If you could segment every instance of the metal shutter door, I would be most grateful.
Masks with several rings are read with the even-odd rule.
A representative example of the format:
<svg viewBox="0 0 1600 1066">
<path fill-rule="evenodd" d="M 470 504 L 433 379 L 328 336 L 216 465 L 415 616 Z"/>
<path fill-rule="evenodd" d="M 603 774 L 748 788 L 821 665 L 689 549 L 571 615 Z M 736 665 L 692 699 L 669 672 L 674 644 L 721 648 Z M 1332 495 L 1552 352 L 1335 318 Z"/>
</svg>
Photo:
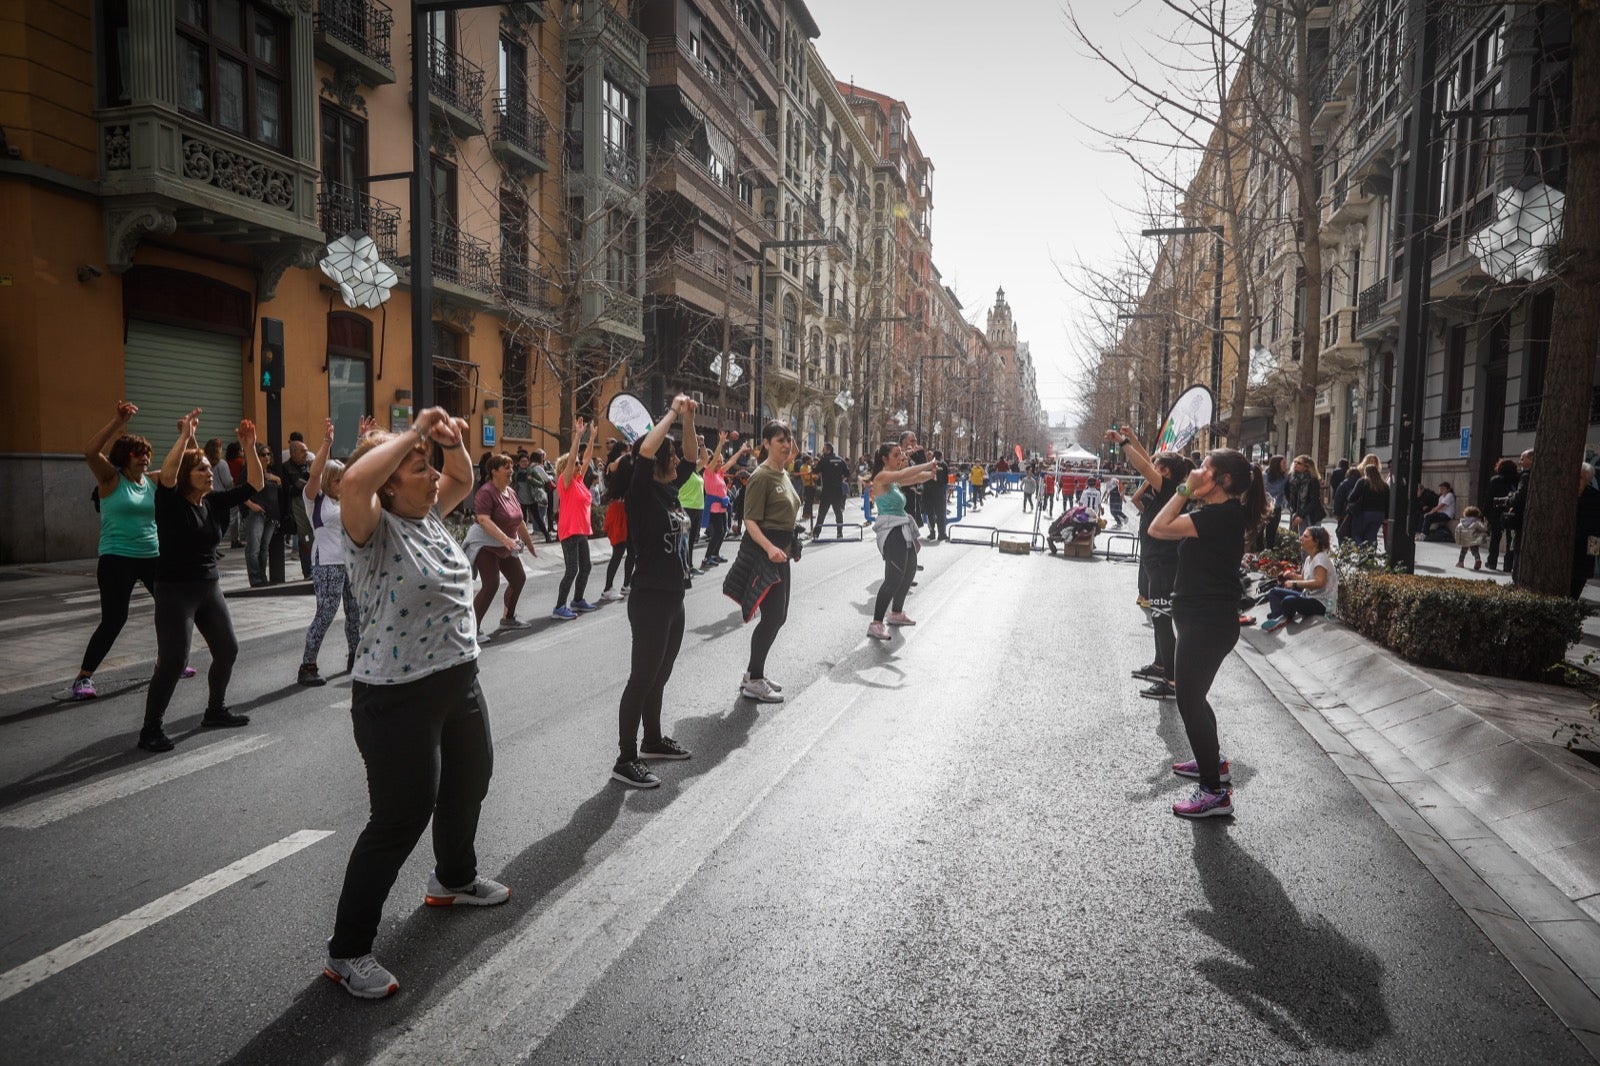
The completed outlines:
<svg viewBox="0 0 1600 1066">
<path fill-rule="evenodd" d="M 231 443 L 242 412 L 242 341 L 235 337 L 133 320 L 129 322 L 125 351 L 125 398 L 141 409 L 130 429 L 152 441 L 157 466 L 176 436 L 176 421 L 196 406 L 202 409 L 198 433 L 201 443 L 214 436 Z"/>
</svg>

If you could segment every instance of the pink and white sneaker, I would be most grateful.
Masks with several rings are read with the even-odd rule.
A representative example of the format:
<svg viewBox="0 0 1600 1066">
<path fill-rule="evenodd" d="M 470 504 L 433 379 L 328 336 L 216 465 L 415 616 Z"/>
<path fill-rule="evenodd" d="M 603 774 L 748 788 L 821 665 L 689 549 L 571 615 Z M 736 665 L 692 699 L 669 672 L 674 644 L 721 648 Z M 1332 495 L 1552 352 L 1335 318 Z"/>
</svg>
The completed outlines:
<svg viewBox="0 0 1600 1066">
<path fill-rule="evenodd" d="M 1171 767 L 1173 773 L 1178 776 L 1198 779 L 1200 775 L 1196 759 L 1175 763 Z M 1220 780 L 1225 783 L 1231 781 L 1229 761 L 1224 757 L 1220 762 Z"/>
<path fill-rule="evenodd" d="M 1180 817 L 1195 819 L 1216 816 L 1231 816 L 1234 812 L 1231 800 L 1231 789 L 1225 788 L 1213 793 L 1202 786 L 1196 788 L 1192 795 L 1186 800 L 1173 804 L 1173 813 Z"/>
<path fill-rule="evenodd" d="M 895 626 L 913 626 L 918 624 L 903 612 L 890 611 L 886 616 L 886 621 L 888 625 Z"/>
</svg>

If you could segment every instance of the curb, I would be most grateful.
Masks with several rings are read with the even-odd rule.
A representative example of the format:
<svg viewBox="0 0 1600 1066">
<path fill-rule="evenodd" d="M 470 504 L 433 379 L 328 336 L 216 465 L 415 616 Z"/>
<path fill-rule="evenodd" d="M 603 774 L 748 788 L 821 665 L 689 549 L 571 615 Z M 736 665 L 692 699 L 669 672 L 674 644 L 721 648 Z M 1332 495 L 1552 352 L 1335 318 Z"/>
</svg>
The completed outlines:
<svg viewBox="0 0 1600 1066">
<path fill-rule="evenodd" d="M 1593 830 L 1593 811 L 1600 811 L 1600 772 L 1566 750 L 1535 742 L 1511 721 L 1493 723 L 1457 698 L 1470 685 L 1486 693 L 1509 687 L 1507 714 L 1516 715 L 1517 688 L 1552 688 L 1466 675 L 1451 679 L 1403 662 L 1349 629 L 1323 622 L 1316 642 L 1301 644 L 1298 657 L 1273 646 L 1280 638 L 1246 628 L 1238 651 L 1240 659 L 1264 683 L 1589 1052 L 1600 1062 L 1600 918 L 1600 842 Z M 1549 709 L 1539 730 L 1548 730 Z"/>
</svg>

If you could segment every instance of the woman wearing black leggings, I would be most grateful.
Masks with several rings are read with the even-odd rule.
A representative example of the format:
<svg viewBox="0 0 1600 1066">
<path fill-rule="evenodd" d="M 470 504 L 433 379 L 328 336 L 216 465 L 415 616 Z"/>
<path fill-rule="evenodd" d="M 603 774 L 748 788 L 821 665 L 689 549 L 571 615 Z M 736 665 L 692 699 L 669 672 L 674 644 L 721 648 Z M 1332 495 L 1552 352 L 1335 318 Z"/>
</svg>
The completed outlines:
<svg viewBox="0 0 1600 1066">
<path fill-rule="evenodd" d="M 637 457 L 629 466 L 629 483 L 625 491 L 628 533 L 635 557 L 634 583 L 627 608 L 632 639 L 631 670 L 619 704 L 619 752 L 611 777 L 633 788 L 654 788 L 661 780 L 646 764 L 649 760 L 688 760 L 692 753 L 661 731 L 662 696 L 681 646 L 685 622 L 684 597 L 691 570 L 690 519 L 680 503 L 679 488 L 694 466 L 680 462 L 667 433 L 673 422 L 681 417 L 685 441 L 696 441 L 694 425 L 695 401 L 679 394 L 666 414 L 636 446 Z M 642 724 L 643 743 L 638 742 Z"/>
<path fill-rule="evenodd" d="M 221 592 L 215 551 L 227 527 L 229 512 L 261 490 L 266 479 L 255 445 L 255 427 L 247 420 L 239 422 L 237 435 L 247 457 L 248 483 L 227 491 L 213 492 L 213 470 L 195 438 L 200 409 L 196 408 L 178 422 L 178 438 L 164 462 L 157 479 L 155 510 L 161 553 L 157 562 L 154 619 L 159 657 L 147 692 L 145 718 L 137 746 L 149 752 L 166 752 L 175 746 L 162 730 L 165 712 L 188 658 L 192 630 L 198 628 L 211 653 L 209 700 L 201 725 L 207 727 L 236 727 L 248 724 L 248 716 L 230 713 L 224 702 L 238 648 L 228 608 Z"/>
<path fill-rule="evenodd" d="M 744 537 L 739 552 L 762 553 L 777 569 L 777 581 L 760 601 L 760 620 L 752 634 L 749 664 L 739 690 L 743 696 L 762 702 L 782 702 L 781 688 L 766 678 L 766 658 L 787 617 L 791 580 L 790 551 L 802 502 L 786 470 L 795 450 L 789 425 L 781 421 L 770 421 L 764 426 L 762 447 L 758 455 L 758 464 L 743 493 Z"/>
<path fill-rule="evenodd" d="M 1247 536 L 1255 531 L 1266 516 L 1266 495 L 1260 471 L 1239 451 L 1219 448 L 1209 453 L 1152 521 L 1149 532 L 1155 538 L 1180 542 L 1172 611 L 1175 633 L 1174 657 L 1176 700 L 1195 759 L 1172 766 L 1177 775 L 1199 779 L 1199 785 L 1189 798 L 1173 805 L 1174 814 L 1189 819 L 1233 814 L 1228 763 L 1220 755 L 1215 714 L 1208 700 L 1209 689 L 1222 663 L 1238 640 L 1239 569 Z"/>
<path fill-rule="evenodd" d="M 611 556 L 607 566 L 602 600 L 614 602 L 622 599 L 632 586 L 634 571 L 634 553 L 629 536 L 626 497 L 633 471 L 634 457 L 625 445 L 616 441 L 607 456 L 604 478 L 604 499 L 607 504 L 604 520 L 604 529 L 611 546 Z M 619 567 L 623 572 L 623 592 L 615 591 L 614 584 Z"/>
<path fill-rule="evenodd" d="M 909 467 L 900 444 L 886 443 L 881 445 L 874 457 L 871 490 L 876 516 L 873 524 L 880 552 L 885 562 L 884 578 L 875 600 L 874 617 L 868 628 L 869 638 L 889 640 L 891 635 L 885 625 L 908 626 L 917 624 L 903 612 L 904 602 L 916 574 L 919 548 L 918 523 L 907 512 L 906 498 L 900 486 L 920 484 L 934 478 L 937 460 Z"/>
</svg>

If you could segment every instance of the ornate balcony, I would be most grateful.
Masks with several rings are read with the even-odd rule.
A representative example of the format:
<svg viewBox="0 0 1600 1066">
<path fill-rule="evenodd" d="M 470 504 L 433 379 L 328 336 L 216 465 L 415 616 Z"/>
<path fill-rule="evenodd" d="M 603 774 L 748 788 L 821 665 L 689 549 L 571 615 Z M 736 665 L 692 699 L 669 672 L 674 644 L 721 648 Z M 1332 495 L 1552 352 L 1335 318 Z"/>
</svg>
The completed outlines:
<svg viewBox="0 0 1600 1066">
<path fill-rule="evenodd" d="M 359 81 L 370 86 L 394 83 L 395 79 L 390 50 L 393 17 L 391 9 L 379 0 L 319 0 L 314 22 L 314 44 L 316 56 L 342 72 L 349 71 Z"/>
<path fill-rule="evenodd" d="M 333 183 L 324 182 L 317 199 L 319 218 L 324 234 L 330 241 L 353 232 L 365 233 L 375 241 L 383 259 L 397 261 L 397 245 L 401 214 L 400 209 L 368 194 Z"/>
<path fill-rule="evenodd" d="M 496 273 L 502 295 L 508 303 L 536 318 L 548 320 L 554 315 L 557 303 L 552 282 L 548 276 L 519 257 L 503 254 L 496 265 Z"/>
<path fill-rule="evenodd" d="M 603 161 L 606 175 L 619 184 L 631 188 L 637 187 L 640 180 L 640 168 L 636 157 L 631 153 L 619 147 L 608 144 L 604 148 Z"/>
<path fill-rule="evenodd" d="M 525 94 L 510 95 L 505 89 L 495 94 L 493 104 L 495 118 L 491 149 L 501 161 L 537 173 L 545 173 L 550 170 L 549 141 L 550 125 L 536 103 L 525 98 Z"/>
<path fill-rule="evenodd" d="M 1366 288 L 1358 296 L 1356 326 L 1357 332 L 1363 332 L 1381 324 L 1384 318 L 1383 307 L 1390 299 L 1390 283 L 1384 280 Z"/>
<path fill-rule="evenodd" d="M 495 291 L 491 270 L 491 249 L 487 242 L 441 222 L 433 226 L 432 249 L 433 280 L 436 286 L 444 291 L 479 304 L 487 304 L 486 298 Z"/>
<path fill-rule="evenodd" d="M 642 318 L 642 300 L 632 292 L 631 287 L 599 280 L 589 280 L 584 283 L 583 320 L 586 325 L 629 342 L 638 343 L 643 341 Z"/>
<path fill-rule="evenodd" d="M 430 104 L 433 112 L 446 121 L 456 138 L 484 134 L 485 76 L 483 70 L 443 42 L 435 39 L 430 41 L 428 56 L 430 80 Z"/>
</svg>

